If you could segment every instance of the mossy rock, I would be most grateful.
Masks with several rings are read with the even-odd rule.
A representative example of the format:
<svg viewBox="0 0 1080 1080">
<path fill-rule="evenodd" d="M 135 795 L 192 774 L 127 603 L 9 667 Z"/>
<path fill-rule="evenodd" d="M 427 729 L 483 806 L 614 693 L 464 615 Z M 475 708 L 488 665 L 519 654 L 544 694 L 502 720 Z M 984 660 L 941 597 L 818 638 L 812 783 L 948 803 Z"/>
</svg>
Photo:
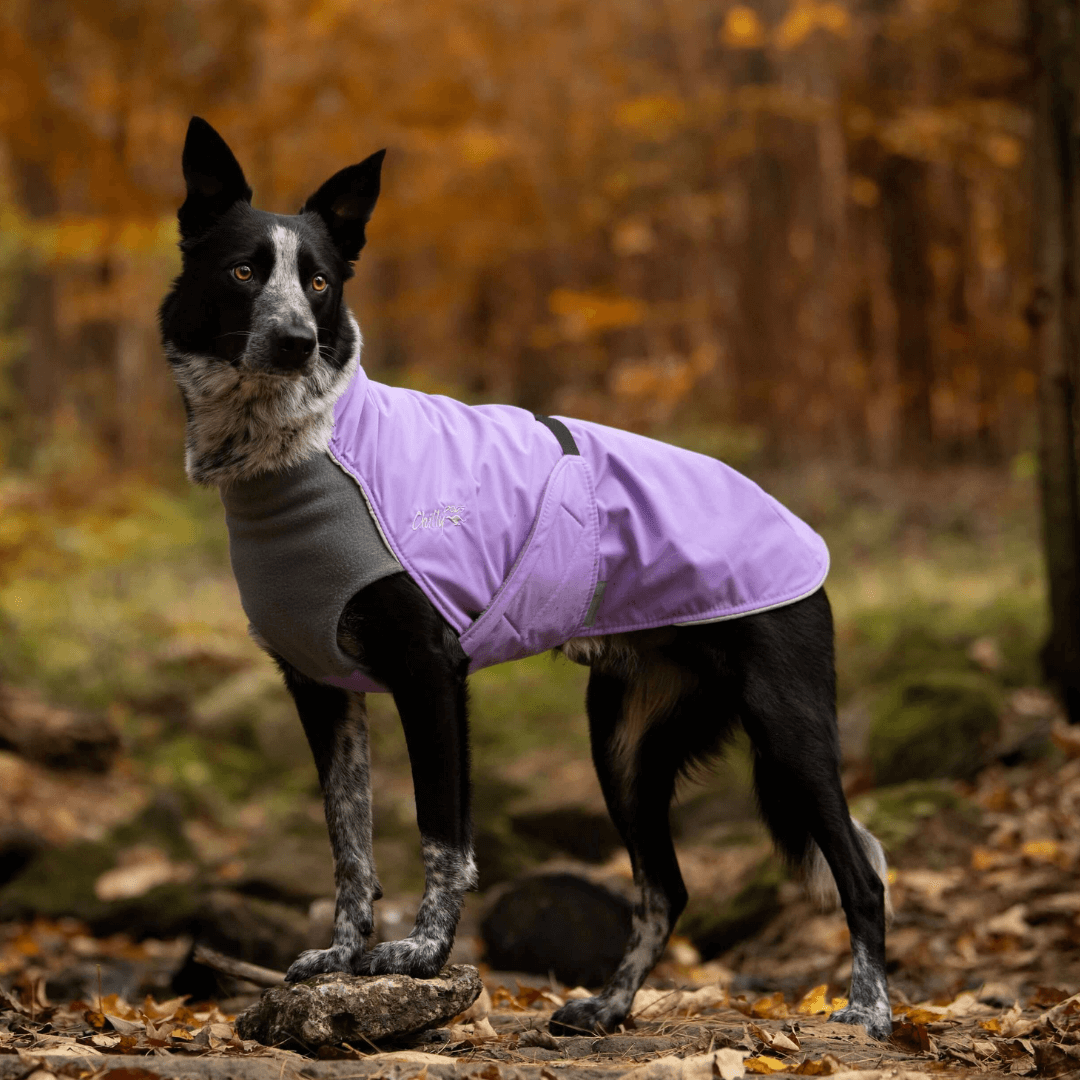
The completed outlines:
<svg viewBox="0 0 1080 1080">
<path fill-rule="evenodd" d="M 203 889 L 197 881 L 158 886 L 135 898 L 104 902 L 95 895 L 94 884 L 100 875 L 115 866 L 115 850 L 105 843 L 76 843 L 46 851 L 33 860 L 24 872 L 0 890 L 0 921 L 12 921 L 40 916 L 51 917 L 72 916 L 86 922 L 96 934 L 108 934 L 124 931 L 135 937 L 171 937 L 187 932 L 198 909 Z"/>
<path fill-rule="evenodd" d="M 182 817 L 179 805 L 165 793 L 161 794 L 136 817 L 123 824 L 99 841 L 80 841 L 39 851 L 18 874 L 0 888 L 0 922 L 27 918 L 72 916 L 88 923 L 95 932 L 105 934 L 123 930 L 137 937 L 171 937 L 188 931 L 205 889 L 197 873 L 190 881 L 159 885 L 139 896 L 116 900 L 102 900 L 95 894 L 95 883 L 102 874 L 116 867 L 122 851 L 136 844 L 153 844 L 175 861 L 193 861 L 193 851 L 181 831 Z"/>
<path fill-rule="evenodd" d="M 877 702 L 869 734 L 868 750 L 876 783 L 884 785 L 939 778 L 969 778 L 985 763 L 987 755 L 997 736 L 1002 703 L 999 691 L 991 680 L 981 675 L 963 672 L 933 672 L 902 678 Z"/>
</svg>

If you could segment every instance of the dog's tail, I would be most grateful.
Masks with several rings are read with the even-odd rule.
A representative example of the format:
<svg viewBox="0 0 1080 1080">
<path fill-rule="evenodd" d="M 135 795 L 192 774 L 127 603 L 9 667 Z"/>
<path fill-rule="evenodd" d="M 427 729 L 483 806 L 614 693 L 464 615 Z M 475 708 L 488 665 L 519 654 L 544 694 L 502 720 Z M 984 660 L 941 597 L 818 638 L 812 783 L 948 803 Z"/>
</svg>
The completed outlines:
<svg viewBox="0 0 1080 1080">
<path fill-rule="evenodd" d="M 802 866 L 802 875 L 805 889 L 810 899 L 823 911 L 831 911 L 840 906 L 840 898 L 832 872 L 819 846 L 810 840 Z M 887 860 L 882 845 L 865 826 L 852 818 L 852 824 L 858 841 L 874 870 L 881 880 L 885 890 L 885 912 L 887 922 L 891 922 L 893 911 L 889 890 Z"/>
</svg>

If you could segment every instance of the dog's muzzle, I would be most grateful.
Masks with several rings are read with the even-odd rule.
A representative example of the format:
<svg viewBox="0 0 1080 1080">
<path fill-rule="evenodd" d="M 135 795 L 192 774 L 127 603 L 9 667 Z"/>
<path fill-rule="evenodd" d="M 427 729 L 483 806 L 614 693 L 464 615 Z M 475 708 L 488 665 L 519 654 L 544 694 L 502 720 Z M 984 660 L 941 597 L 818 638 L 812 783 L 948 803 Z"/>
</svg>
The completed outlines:
<svg viewBox="0 0 1080 1080">
<path fill-rule="evenodd" d="M 279 371 L 294 371 L 304 366 L 313 354 L 317 344 L 315 332 L 305 327 L 292 327 L 274 331 L 268 342 L 268 366 Z"/>
</svg>

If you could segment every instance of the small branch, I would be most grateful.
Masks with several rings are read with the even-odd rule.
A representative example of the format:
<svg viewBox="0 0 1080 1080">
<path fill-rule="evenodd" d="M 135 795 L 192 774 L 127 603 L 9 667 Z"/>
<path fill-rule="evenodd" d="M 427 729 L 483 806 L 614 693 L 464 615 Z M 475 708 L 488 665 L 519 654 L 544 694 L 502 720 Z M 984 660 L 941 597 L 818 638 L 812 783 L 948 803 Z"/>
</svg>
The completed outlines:
<svg viewBox="0 0 1080 1080">
<path fill-rule="evenodd" d="M 228 957 L 203 945 L 196 945 L 193 954 L 194 961 L 226 975 L 247 981 L 261 987 L 273 987 L 283 984 L 285 980 L 284 973 Z"/>
</svg>

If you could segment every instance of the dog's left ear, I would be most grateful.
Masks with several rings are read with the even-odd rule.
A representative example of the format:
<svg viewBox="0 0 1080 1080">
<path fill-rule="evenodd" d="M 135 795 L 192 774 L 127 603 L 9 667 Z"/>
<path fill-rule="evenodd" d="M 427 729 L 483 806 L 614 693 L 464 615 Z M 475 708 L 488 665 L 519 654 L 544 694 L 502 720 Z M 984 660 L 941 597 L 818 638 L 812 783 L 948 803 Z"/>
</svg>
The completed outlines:
<svg viewBox="0 0 1080 1080">
<path fill-rule="evenodd" d="M 355 261 L 366 241 L 365 227 L 371 216 L 380 191 L 380 180 L 382 163 L 386 152 L 384 148 L 357 164 L 343 169 L 328 180 L 305 203 L 302 211 L 317 213 L 324 221 L 338 250 L 347 262 Z"/>
<path fill-rule="evenodd" d="M 195 240 L 238 201 L 251 202 L 252 192 L 234 155 L 224 140 L 212 126 L 200 117 L 194 116 L 190 121 L 183 151 L 182 165 L 188 196 L 178 212 L 181 237 L 185 240 Z"/>
</svg>

